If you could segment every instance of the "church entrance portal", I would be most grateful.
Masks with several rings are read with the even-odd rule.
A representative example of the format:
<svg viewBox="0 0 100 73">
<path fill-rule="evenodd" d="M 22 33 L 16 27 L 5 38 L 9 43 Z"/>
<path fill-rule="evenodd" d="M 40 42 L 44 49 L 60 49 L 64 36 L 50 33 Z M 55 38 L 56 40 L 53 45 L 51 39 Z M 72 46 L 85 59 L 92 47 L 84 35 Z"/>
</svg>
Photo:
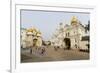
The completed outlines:
<svg viewBox="0 0 100 73">
<path fill-rule="evenodd" d="M 71 49 L 71 43 L 70 38 L 64 38 L 65 47 L 64 50 L 66 50 L 69 49 L 67 50 Z"/>
</svg>

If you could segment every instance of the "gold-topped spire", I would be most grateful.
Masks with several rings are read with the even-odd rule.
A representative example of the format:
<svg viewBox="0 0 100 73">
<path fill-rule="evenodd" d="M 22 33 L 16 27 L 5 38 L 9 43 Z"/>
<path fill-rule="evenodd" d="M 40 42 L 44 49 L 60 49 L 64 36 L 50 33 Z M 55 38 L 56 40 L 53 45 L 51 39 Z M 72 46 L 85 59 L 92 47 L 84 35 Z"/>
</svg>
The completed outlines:
<svg viewBox="0 0 100 73">
<path fill-rule="evenodd" d="M 78 21 L 77 17 L 75 16 L 73 16 L 71 20 L 71 25 L 77 25 Z"/>
</svg>

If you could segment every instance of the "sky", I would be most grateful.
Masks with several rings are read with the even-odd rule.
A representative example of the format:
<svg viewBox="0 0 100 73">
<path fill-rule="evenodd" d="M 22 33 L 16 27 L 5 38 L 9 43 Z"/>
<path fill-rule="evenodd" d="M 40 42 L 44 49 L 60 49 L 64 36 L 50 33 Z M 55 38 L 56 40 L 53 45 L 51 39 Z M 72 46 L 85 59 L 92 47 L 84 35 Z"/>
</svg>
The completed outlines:
<svg viewBox="0 0 100 73">
<path fill-rule="evenodd" d="M 42 32 L 42 36 L 44 40 L 49 40 L 54 32 L 55 32 L 56 29 L 59 24 L 62 23 L 70 25 L 70 22 L 73 16 L 76 16 L 79 21 L 82 21 L 80 22 L 84 25 L 88 24 L 88 20 L 90 20 L 90 16 L 89 13 L 82 13 L 68 12 L 59 12 L 47 11 L 43 11 L 29 10 L 21 10 L 21 28 L 27 28 L 34 27 L 38 29 Z"/>
</svg>

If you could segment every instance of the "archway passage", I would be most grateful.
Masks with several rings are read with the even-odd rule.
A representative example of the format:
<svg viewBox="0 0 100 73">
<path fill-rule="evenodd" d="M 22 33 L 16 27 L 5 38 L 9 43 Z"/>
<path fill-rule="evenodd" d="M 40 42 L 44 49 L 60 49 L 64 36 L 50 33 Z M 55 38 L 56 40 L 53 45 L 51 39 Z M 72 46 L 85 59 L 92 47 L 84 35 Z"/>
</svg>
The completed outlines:
<svg viewBox="0 0 100 73">
<path fill-rule="evenodd" d="M 67 50 L 71 49 L 71 43 L 70 38 L 64 38 L 65 46 L 64 50 L 65 49 L 66 50 L 69 49 Z"/>
</svg>

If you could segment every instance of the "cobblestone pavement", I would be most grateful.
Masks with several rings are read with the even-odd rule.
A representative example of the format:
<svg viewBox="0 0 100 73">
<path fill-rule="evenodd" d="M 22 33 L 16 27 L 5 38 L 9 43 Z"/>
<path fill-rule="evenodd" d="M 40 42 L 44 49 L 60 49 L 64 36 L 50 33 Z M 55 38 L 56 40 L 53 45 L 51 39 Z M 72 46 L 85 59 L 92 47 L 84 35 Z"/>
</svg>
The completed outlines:
<svg viewBox="0 0 100 73">
<path fill-rule="evenodd" d="M 55 61 L 61 61 L 76 60 L 89 60 L 89 53 L 85 52 L 83 52 L 76 50 L 64 50 L 61 48 L 60 48 L 56 50 L 52 47 L 50 46 L 49 46 L 45 48 L 45 52 L 42 54 L 41 55 L 41 50 L 34 50 L 32 54 L 30 54 L 30 49 L 22 49 L 21 52 L 21 61 L 22 63 L 31 62 L 40 62 Z"/>
</svg>

